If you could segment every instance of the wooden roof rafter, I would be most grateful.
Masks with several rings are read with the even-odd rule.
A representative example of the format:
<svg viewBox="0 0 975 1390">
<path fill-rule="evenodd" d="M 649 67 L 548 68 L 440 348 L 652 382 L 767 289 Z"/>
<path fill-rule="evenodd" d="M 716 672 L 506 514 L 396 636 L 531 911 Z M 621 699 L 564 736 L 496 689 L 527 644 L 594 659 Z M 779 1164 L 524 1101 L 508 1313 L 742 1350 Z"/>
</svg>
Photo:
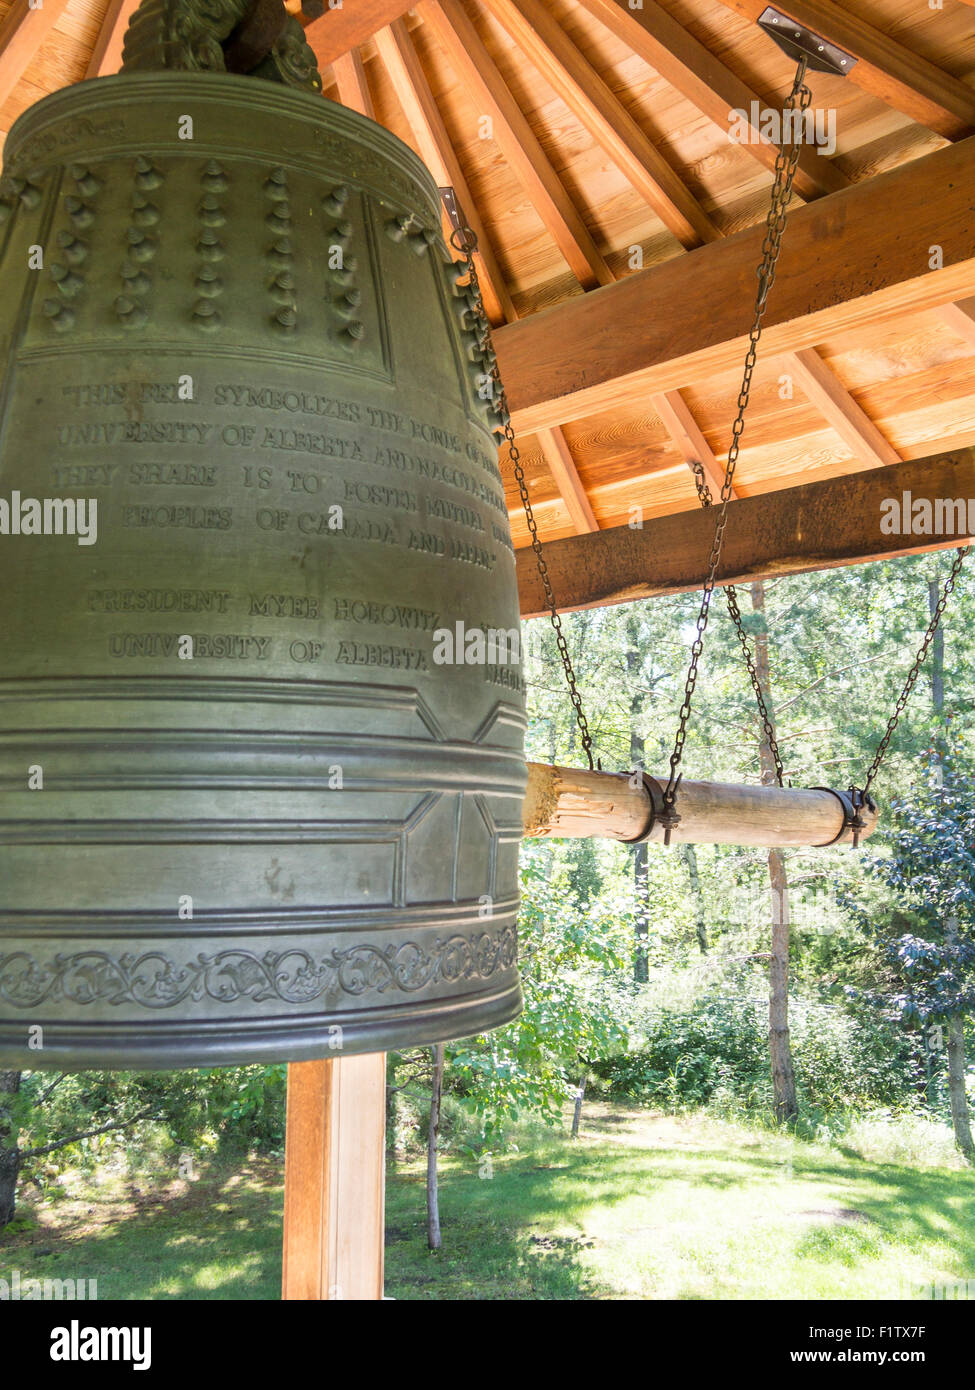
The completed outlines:
<svg viewBox="0 0 975 1390">
<path fill-rule="evenodd" d="M 459 0 L 423 0 L 418 11 L 425 24 L 431 28 L 480 110 L 491 118 L 497 142 L 516 173 L 577 280 L 585 288 L 612 283 L 615 278 L 596 246 L 584 222 L 471 21 Z"/>
<path fill-rule="evenodd" d="M 568 443 L 561 428 L 554 426 L 537 430 L 537 436 L 544 458 L 577 533 L 582 534 L 598 531 L 600 527 Z"/>
<path fill-rule="evenodd" d="M 717 239 L 720 234 L 693 195 L 540 0 L 487 0 L 487 7 L 527 57 L 646 202 L 685 248 L 692 248 Z"/>
<path fill-rule="evenodd" d="M 939 313 L 944 322 L 956 333 L 975 348 L 975 297 L 964 301 L 954 302 L 940 306 Z M 975 0 L 969 1 L 975 6 Z"/>
<path fill-rule="evenodd" d="M 812 346 L 789 354 L 785 360 L 787 372 L 793 376 L 802 390 L 843 440 L 860 466 L 867 469 L 899 463 L 900 456 L 860 405 L 847 390 Z"/>
<path fill-rule="evenodd" d="M 29 0 L 16 0 L 0 25 L 0 106 L 6 101 L 51 33 L 67 6 L 67 0 L 47 0 L 39 7 L 32 6 Z"/>
<path fill-rule="evenodd" d="M 375 112 L 363 61 L 357 47 L 333 60 L 332 67 L 335 76 L 341 103 L 346 106 L 371 119 L 375 119 Z"/>
<path fill-rule="evenodd" d="M 729 113 L 740 110 L 748 119 L 750 140 L 740 148 L 766 167 L 774 170 L 780 148 L 766 134 L 762 119 L 767 108 L 760 98 L 697 39 L 654 0 L 641 0 L 640 9 L 629 8 L 625 0 L 578 0 L 584 9 L 623 41 L 660 76 L 726 133 L 729 128 Z M 809 148 L 801 149 L 795 182 L 796 191 L 806 200 L 849 186 L 850 180 L 834 163 Z M 758 122 L 752 120 L 752 111 L 758 112 Z"/>
<path fill-rule="evenodd" d="M 406 23 L 400 19 L 374 34 L 376 47 L 413 132 L 418 151 L 441 185 L 453 187 L 460 206 L 477 239 L 479 249 L 475 254 L 486 311 L 493 324 L 517 319 L 517 313 L 493 248 L 416 51 Z"/>
<path fill-rule="evenodd" d="M 692 467 L 696 462 L 703 470 L 706 481 L 714 496 L 719 496 L 724 486 L 726 468 L 720 464 L 679 390 L 672 390 L 652 395 L 651 402 L 685 463 Z M 732 485 L 731 497 L 738 497 L 737 489 Z"/>
</svg>

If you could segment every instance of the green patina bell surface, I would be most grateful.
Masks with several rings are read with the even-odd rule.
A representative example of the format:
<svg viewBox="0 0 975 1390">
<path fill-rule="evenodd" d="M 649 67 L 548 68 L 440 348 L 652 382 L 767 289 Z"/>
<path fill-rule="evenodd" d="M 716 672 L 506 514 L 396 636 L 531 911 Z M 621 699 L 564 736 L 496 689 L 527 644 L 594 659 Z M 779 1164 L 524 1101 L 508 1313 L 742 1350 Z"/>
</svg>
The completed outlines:
<svg viewBox="0 0 975 1390">
<path fill-rule="evenodd" d="M 167 1068 L 317 1057 L 428 1043 L 501 1025 L 521 1007 L 516 958 L 517 858 L 525 777 L 523 679 L 501 644 L 479 647 L 475 634 L 518 629 L 515 571 L 493 431 L 498 419 L 479 397 L 491 359 L 441 235 L 436 187 L 414 154 L 375 124 L 325 100 L 299 26 L 291 24 L 248 61 L 238 6 L 143 5 L 129 31 L 124 72 L 64 90 L 30 108 L 8 135 L 0 194 L 0 578 L 6 598 L 0 657 L 0 1066 Z"/>
</svg>

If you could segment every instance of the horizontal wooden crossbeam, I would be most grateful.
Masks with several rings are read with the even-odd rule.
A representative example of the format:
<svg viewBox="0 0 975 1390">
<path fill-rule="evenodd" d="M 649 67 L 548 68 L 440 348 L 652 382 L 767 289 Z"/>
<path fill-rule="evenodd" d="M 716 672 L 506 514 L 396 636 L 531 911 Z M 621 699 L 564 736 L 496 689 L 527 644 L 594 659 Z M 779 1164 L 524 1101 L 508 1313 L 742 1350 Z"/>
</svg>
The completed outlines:
<svg viewBox="0 0 975 1390">
<path fill-rule="evenodd" d="M 725 843 L 738 845 L 823 847 L 852 842 L 852 831 L 846 827 L 843 803 L 830 790 L 681 781 L 675 808 L 680 818 L 671 831 L 671 843 Z M 627 842 L 644 836 L 650 843 L 664 843 L 666 830 L 661 822 L 659 796 L 655 807 L 642 777 L 529 762 L 523 817 L 526 838 L 607 838 Z M 876 829 L 878 814 L 875 804 L 863 809 L 860 839 L 866 839 Z M 667 786 L 666 773 L 657 778 L 658 788 Z"/>
<path fill-rule="evenodd" d="M 678 389 L 740 366 L 751 324 L 764 224 L 695 250 L 497 330 L 493 338 L 516 430 L 524 434 L 645 400 L 651 394 Z M 768 300 L 762 354 L 786 353 L 816 346 L 829 336 L 975 294 L 975 141 L 974 137 L 792 211 L 784 237 L 778 271 Z"/>
<path fill-rule="evenodd" d="M 970 543 L 975 535 L 975 448 L 967 448 L 730 502 L 719 577 L 720 583 L 736 583 L 878 560 Z M 543 547 L 548 571 L 561 610 L 581 609 L 701 589 L 715 526 L 715 513 L 695 509 L 645 521 L 642 528 L 616 527 L 550 542 Z M 547 611 L 532 549 L 516 552 L 521 614 L 531 618 Z M 905 493 L 913 504 L 930 502 L 932 525 L 924 531 L 924 507 L 911 506 L 911 516 L 896 519 L 914 525 L 913 532 L 885 529 L 885 517 L 894 515 L 884 504 L 894 498 L 901 509 Z M 964 518 L 958 531 L 955 508 L 949 509 L 950 531 L 932 534 L 948 500 L 964 502 Z"/>
</svg>

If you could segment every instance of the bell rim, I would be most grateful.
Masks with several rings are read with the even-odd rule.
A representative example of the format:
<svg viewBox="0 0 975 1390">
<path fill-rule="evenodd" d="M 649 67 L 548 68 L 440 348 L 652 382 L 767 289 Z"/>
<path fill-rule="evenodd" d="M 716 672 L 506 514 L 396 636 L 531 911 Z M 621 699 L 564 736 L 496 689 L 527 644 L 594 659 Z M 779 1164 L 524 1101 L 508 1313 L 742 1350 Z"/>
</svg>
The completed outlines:
<svg viewBox="0 0 975 1390">
<path fill-rule="evenodd" d="M 44 1051 L 32 1051 L 22 1043 L 23 1029 L 17 1029 L 17 1044 L 13 1045 L 8 1028 L 0 1026 L 0 1068 L 74 1072 L 97 1070 L 128 1071 L 190 1070 L 220 1066 L 267 1065 L 325 1059 L 387 1051 L 399 1051 L 459 1040 L 498 1029 L 518 1018 L 524 1006 L 520 978 L 516 970 L 513 980 L 501 989 L 428 1001 L 420 1008 L 408 1004 L 400 1011 L 368 1009 L 356 1014 L 263 1020 L 259 1026 L 232 1029 L 226 1023 L 203 1025 L 188 1019 L 165 1027 L 165 1037 L 156 1022 L 151 1030 L 136 1026 L 95 1024 L 90 1027 L 101 1036 L 85 1040 L 77 1025 L 44 1024 Z M 342 1047 L 335 1047 L 335 1027 L 341 1028 Z M 202 1037 L 213 1027 L 213 1039 Z"/>
</svg>

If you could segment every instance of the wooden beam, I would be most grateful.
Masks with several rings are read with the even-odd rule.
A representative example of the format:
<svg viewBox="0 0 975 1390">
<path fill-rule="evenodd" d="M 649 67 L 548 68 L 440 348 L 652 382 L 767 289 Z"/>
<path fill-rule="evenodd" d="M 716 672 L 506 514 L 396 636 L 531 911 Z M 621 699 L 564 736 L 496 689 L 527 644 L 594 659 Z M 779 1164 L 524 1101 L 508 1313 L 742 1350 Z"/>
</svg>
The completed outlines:
<svg viewBox="0 0 975 1390">
<path fill-rule="evenodd" d="M 937 311 L 942 320 L 955 332 L 975 349 L 975 298 L 960 302 L 946 304 L 939 307 Z M 969 1 L 975 6 L 975 0 Z"/>
<path fill-rule="evenodd" d="M 910 495 L 944 505 L 945 499 L 975 499 L 975 448 L 965 448 L 887 467 L 775 491 L 731 502 L 718 578 L 720 584 L 739 583 L 970 544 L 975 530 L 944 535 L 888 533 L 881 529 L 884 501 Z M 641 530 L 623 526 L 546 543 L 544 556 L 560 610 L 574 610 L 700 589 L 716 522 L 713 513 L 695 509 L 645 521 Z M 548 611 L 530 547 L 515 552 L 522 617 L 538 616 Z"/>
<path fill-rule="evenodd" d="M 112 0 L 103 21 L 85 75 L 87 79 L 116 74 L 121 70 L 124 37 L 130 20 L 141 0 Z"/>
<path fill-rule="evenodd" d="M 652 406 L 660 418 L 685 462 L 689 465 L 699 463 L 702 467 L 714 501 L 719 499 L 724 483 L 726 469 L 717 459 L 679 391 L 674 390 L 654 395 L 651 399 Z M 731 496 L 738 496 L 737 491 L 733 486 Z"/>
<path fill-rule="evenodd" d="M 0 25 L 0 106 L 10 96 L 67 7 L 67 0 L 45 0 L 41 8 L 32 8 L 28 0 L 16 0 Z"/>
<path fill-rule="evenodd" d="M 539 430 L 538 436 L 547 464 L 577 532 L 586 533 L 598 530 L 599 526 L 569 447 L 560 428 L 555 428 Z"/>
<path fill-rule="evenodd" d="M 284 1300 L 381 1300 L 383 1294 L 385 1147 L 385 1053 L 370 1054 L 290 1064 L 288 1070 L 282 1294 Z"/>
<path fill-rule="evenodd" d="M 876 468 L 899 462 L 901 457 L 812 347 L 788 355 L 785 360 L 788 373 L 792 374 L 803 391 L 841 438 L 864 468 Z"/>
<path fill-rule="evenodd" d="M 359 51 L 355 49 L 336 58 L 332 63 L 332 67 L 338 89 L 341 104 L 371 119 L 375 119 L 375 113 L 362 59 Z"/>
<path fill-rule="evenodd" d="M 783 0 L 776 7 L 859 59 L 848 79 L 922 125 L 950 139 L 958 139 L 975 129 L 975 90 L 861 18 L 848 6 L 830 0 Z M 724 5 L 755 22 L 767 6 L 763 0 L 721 0 Z M 832 79 L 813 74 L 815 81 L 829 83 Z"/>
<path fill-rule="evenodd" d="M 615 277 L 597 248 L 584 222 L 544 152 L 517 100 L 513 97 L 459 0 L 425 0 L 418 11 L 446 51 L 449 61 L 466 86 L 479 111 L 491 117 L 495 139 L 529 195 L 534 206 L 576 278 L 585 289 L 614 282 Z"/>
<path fill-rule="evenodd" d="M 683 781 L 678 792 L 676 808 L 681 820 L 672 831 L 672 842 L 709 843 L 766 846 L 824 846 L 851 843 L 852 834 L 844 829 L 843 805 L 831 791 Z M 655 816 L 645 784 L 628 773 L 605 773 L 529 762 L 524 812 L 524 834 L 530 838 L 607 838 L 628 842 L 645 835 L 650 843 L 663 843 L 664 830 Z M 877 826 L 878 814 L 876 807 L 863 810 L 866 823 L 860 838 L 867 838 Z M 667 785 L 667 774 L 657 780 L 662 787 Z"/>
<path fill-rule="evenodd" d="M 647 395 L 685 386 L 740 367 L 747 341 L 765 226 L 757 226 L 531 316 L 495 332 L 494 343 L 516 430 L 524 434 L 606 410 L 627 409 Z M 792 211 L 785 233 L 778 272 L 767 306 L 761 352 L 768 355 L 800 350 L 885 317 L 894 317 L 975 295 L 975 143 L 974 139 L 943 148 L 901 167 Z M 931 247 L 941 247 L 942 269 L 930 270 Z"/>
<path fill-rule="evenodd" d="M 405 23 L 399 20 L 375 34 L 375 43 L 414 135 L 418 151 L 440 185 L 453 187 L 462 210 L 477 238 L 479 249 L 476 257 L 486 311 L 492 323 L 515 319 L 517 315 L 494 252 L 425 75 Z"/>
<path fill-rule="evenodd" d="M 727 135 L 732 111 L 744 112 L 749 124 L 750 141 L 741 148 L 767 168 L 774 170 L 779 148 L 761 129 L 761 115 L 768 109 L 758 96 L 682 25 L 653 0 L 641 0 L 641 8 L 631 9 L 625 0 L 579 0 L 584 8 L 614 33 L 663 78 Z M 847 186 L 851 182 L 838 166 L 806 146 L 801 150 L 795 180 L 795 190 L 808 200 Z M 757 122 L 752 121 L 753 110 L 759 113 Z"/>
<path fill-rule="evenodd" d="M 345 0 L 339 7 L 326 9 L 324 14 L 314 19 L 303 19 L 306 38 L 315 53 L 320 68 L 324 69 L 342 55 L 363 44 L 380 29 L 402 18 L 415 4 L 417 0 Z"/>
<path fill-rule="evenodd" d="M 527 57 L 683 246 L 690 248 L 717 239 L 720 234 L 686 186 L 589 63 L 540 0 L 489 0 L 489 7 Z"/>
</svg>

